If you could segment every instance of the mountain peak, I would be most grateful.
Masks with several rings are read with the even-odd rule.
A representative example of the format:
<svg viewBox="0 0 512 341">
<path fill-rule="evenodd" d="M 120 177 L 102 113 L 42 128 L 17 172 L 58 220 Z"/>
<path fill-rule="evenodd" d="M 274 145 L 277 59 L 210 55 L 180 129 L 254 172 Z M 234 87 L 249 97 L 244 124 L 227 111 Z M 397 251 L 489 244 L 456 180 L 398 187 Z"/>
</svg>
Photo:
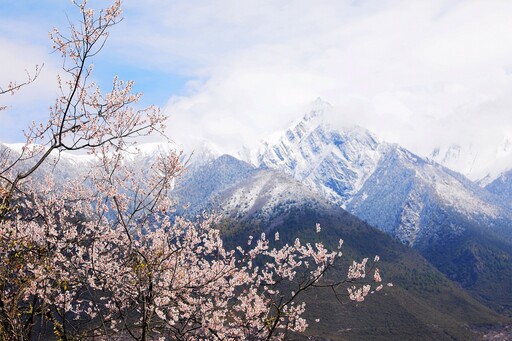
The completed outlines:
<svg viewBox="0 0 512 341">
<path fill-rule="evenodd" d="M 316 118 L 321 118 L 326 111 L 331 110 L 332 106 L 329 102 L 325 101 L 319 97 L 314 101 L 313 101 L 309 107 L 307 112 L 304 116 L 302 120 L 304 121 L 308 121 L 312 120 Z"/>
<path fill-rule="evenodd" d="M 289 128 L 263 143 L 257 159 L 257 165 L 283 170 L 297 179 L 310 185 L 328 198 L 333 199 L 344 206 L 372 173 L 377 164 L 386 145 L 382 143 L 367 130 L 358 126 L 344 126 L 335 122 L 339 118 L 330 104 L 318 98 L 309 108 L 303 118 L 292 124 Z M 319 180 L 329 177 L 333 180 L 326 184 Z"/>
</svg>

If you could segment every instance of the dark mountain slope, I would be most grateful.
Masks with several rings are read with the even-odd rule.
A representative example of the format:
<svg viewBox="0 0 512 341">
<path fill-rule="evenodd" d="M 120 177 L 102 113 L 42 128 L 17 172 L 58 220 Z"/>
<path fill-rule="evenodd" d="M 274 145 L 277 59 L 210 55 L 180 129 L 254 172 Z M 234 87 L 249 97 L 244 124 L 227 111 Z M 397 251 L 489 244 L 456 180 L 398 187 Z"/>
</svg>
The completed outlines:
<svg viewBox="0 0 512 341">
<path fill-rule="evenodd" d="M 489 306 L 501 313 L 512 316 L 512 245 L 509 239 L 503 238 L 503 234 L 494 233 L 496 227 L 492 230 L 468 221 L 462 216 L 459 221 L 454 223 L 457 214 L 453 213 L 450 220 L 435 222 L 438 227 L 437 238 L 429 243 L 418 248 L 421 254 L 449 278 L 457 282 L 470 293 Z M 466 227 L 458 233 L 452 233 L 452 227 L 456 224 Z M 511 227 L 504 224 L 500 229 L 505 230 Z"/>
<path fill-rule="evenodd" d="M 372 257 L 377 253 L 381 258 L 380 266 L 385 281 L 393 282 L 394 287 L 387 287 L 382 291 L 367 298 L 366 302 L 340 305 L 329 290 L 318 289 L 309 293 L 306 299 L 311 325 L 307 335 L 332 339 L 355 340 L 470 340 L 477 337 L 470 331 L 470 326 L 490 325 L 505 322 L 506 319 L 487 308 L 472 298 L 456 284 L 450 281 L 413 250 L 409 248 L 344 211 L 295 206 L 279 216 L 280 224 L 274 224 L 273 231 L 280 231 L 280 243 L 292 242 L 298 236 L 303 242 L 315 242 L 320 240 L 334 249 L 340 237 L 344 239 L 344 261 L 339 270 L 330 274 L 336 278 L 342 278 L 346 275 L 347 263 L 352 259 L 360 259 L 364 257 Z M 247 218 L 242 224 L 237 220 L 225 219 L 223 226 L 228 244 L 243 244 L 249 234 L 261 233 L 272 222 L 272 218 L 267 220 Z M 319 235 L 313 230 L 317 221 L 321 224 L 322 230 Z M 314 323 L 315 318 L 320 318 L 320 322 Z"/>
</svg>

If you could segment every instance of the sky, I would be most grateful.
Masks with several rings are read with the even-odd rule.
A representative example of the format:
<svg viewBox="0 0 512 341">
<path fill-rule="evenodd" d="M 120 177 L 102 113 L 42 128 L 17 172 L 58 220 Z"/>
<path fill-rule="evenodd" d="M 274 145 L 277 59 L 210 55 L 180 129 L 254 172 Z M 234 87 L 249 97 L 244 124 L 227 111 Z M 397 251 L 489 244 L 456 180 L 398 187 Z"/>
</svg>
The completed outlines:
<svg viewBox="0 0 512 341">
<path fill-rule="evenodd" d="M 123 0 L 124 20 L 112 29 L 107 45 L 95 61 L 95 78 L 100 85 L 108 86 L 114 75 L 135 81 L 135 89 L 145 94 L 141 105 L 158 104 L 168 116 L 168 135 L 189 150 L 207 141 L 222 152 L 236 153 L 242 145 L 252 148 L 267 136 L 284 129 L 303 115 L 310 104 L 318 97 L 332 104 L 339 124 L 358 124 L 372 131 L 384 141 L 398 143 L 423 156 L 429 155 L 436 147 L 445 150 L 451 145 L 460 145 L 465 157 L 453 166 L 468 173 L 468 168 L 477 158 L 482 170 L 498 158 L 504 160 L 512 156 L 507 149 L 512 136 L 512 2 L 503 0 L 470 1 L 442 0 L 411 1 L 387 0 L 320 0 L 316 1 L 246 0 Z M 44 63 L 43 71 L 36 82 L 13 97 L 0 96 L 0 105 L 9 105 L 9 110 L 0 113 L 0 141 L 15 142 L 23 138 L 19 132 L 32 121 L 44 119 L 55 95 L 55 77 L 60 71 L 61 62 L 58 55 L 51 53 L 47 32 L 53 27 L 65 28 L 76 12 L 68 0 L 0 0 L 0 83 L 21 78 L 37 64 Z M 98 9 L 106 1 L 90 0 L 90 6 Z"/>
</svg>

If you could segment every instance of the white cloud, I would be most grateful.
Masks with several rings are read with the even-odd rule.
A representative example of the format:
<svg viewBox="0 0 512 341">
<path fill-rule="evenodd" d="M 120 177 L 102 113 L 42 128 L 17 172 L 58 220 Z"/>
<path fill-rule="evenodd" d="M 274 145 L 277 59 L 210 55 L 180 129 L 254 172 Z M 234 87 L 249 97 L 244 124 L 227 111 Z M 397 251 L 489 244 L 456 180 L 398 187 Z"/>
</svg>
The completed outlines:
<svg viewBox="0 0 512 341">
<path fill-rule="evenodd" d="M 512 84 L 509 74 L 512 57 L 511 30 L 508 15 L 512 13 L 512 4 L 501 2 L 458 2 L 454 1 L 418 2 L 370 2 L 355 8 L 339 2 L 295 3 L 291 8 L 267 3 L 261 6 L 253 2 L 243 2 L 246 7 L 233 14 L 229 2 L 216 3 L 216 10 L 202 8 L 188 21 L 186 8 L 179 22 L 186 26 L 192 22 L 195 30 L 202 28 L 207 33 L 188 36 L 182 42 L 177 35 L 177 46 L 192 46 L 190 54 L 208 56 L 197 62 L 197 70 L 201 70 L 202 82 L 186 96 L 172 98 L 169 113 L 194 120 L 194 126 L 197 134 L 217 141 L 232 150 L 239 142 L 252 143 L 270 130 L 281 127 L 301 114 L 299 108 L 319 96 L 337 106 L 346 107 L 348 103 L 363 102 L 366 111 L 352 118 L 383 136 L 424 154 L 440 143 L 453 143 L 485 128 L 498 129 L 509 120 L 505 110 L 491 119 L 486 113 L 490 102 L 507 98 Z M 225 18 L 229 12 L 233 17 Z M 221 120 L 226 124 L 215 124 Z"/>
<path fill-rule="evenodd" d="M 0 111 L 1 130 L 0 141 L 5 142 L 19 142 L 22 138 L 21 131 L 28 128 L 32 121 L 43 120 L 48 117 L 48 109 L 57 94 L 57 86 L 56 77 L 59 67 L 52 62 L 45 50 L 37 46 L 17 42 L 0 37 L 0 45 L 5 53 L 0 54 L 0 65 L 7 66 L 2 68 L 2 77 L 0 86 L 6 88 L 10 80 L 20 84 L 35 76 L 36 72 L 36 66 L 41 70 L 34 82 L 23 87 L 13 95 L 5 94 L 0 97 L 0 105 L 7 106 L 7 110 Z"/>
<path fill-rule="evenodd" d="M 186 89 L 177 94 L 169 93 L 170 135 L 189 146 L 194 144 L 193 139 L 211 139 L 224 151 L 232 152 L 242 144 L 253 145 L 264 136 L 296 119 L 309 102 L 320 97 L 346 113 L 339 119 L 367 127 L 385 139 L 402 144 L 421 154 L 428 154 L 434 147 L 456 143 L 477 146 L 481 150 L 494 150 L 498 140 L 512 130 L 511 100 L 512 80 L 512 25 L 509 19 L 512 14 L 512 2 L 440 0 L 430 1 L 319 1 L 221 0 L 217 1 L 155 0 L 143 1 L 125 0 L 125 20 L 113 30 L 105 55 L 129 65 L 136 65 L 169 74 L 178 74 L 191 79 Z"/>
</svg>

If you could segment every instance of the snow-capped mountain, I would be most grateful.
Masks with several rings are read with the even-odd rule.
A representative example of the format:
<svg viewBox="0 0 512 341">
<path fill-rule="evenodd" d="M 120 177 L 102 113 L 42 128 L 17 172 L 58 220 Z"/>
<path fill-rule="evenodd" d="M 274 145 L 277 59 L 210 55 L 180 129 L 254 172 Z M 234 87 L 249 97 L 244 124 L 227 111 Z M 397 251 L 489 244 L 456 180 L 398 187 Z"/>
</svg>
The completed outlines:
<svg viewBox="0 0 512 341">
<path fill-rule="evenodd" d="M 200 213 L 205 210 L 218 209 L 215 204 L 217 196 L 229 189 L 237 186 L 249 176 L 256 171 L 255 167 L 228 155 L 224 155 L 220 157 L 208 160 L 199 157 L 189 165 L 177 182 L 174 190 L 174 194 L 181 205 L 189 207 L 186 213 L 194 215 Z"/>
<path fill-rule="evenodd" d="M 84 172 L 91 166 L 94 161 L 94 157 L 90 155 L 79 155 L 66 152 L 58 153 L 56 152 L 51 154 L 46 161 L 34 172 L 33 176 L 42 180 L 45 175 L 52 174 L 57 179 L 62 180 L 71 179 Z M 20 143 L 16 144 L 4 144 L 0 143 L 0 165 L 3 167 L 9 166 L 15 163 L 18 170 L 22 171 L 30 169 L 38 160 L 46 150 L 45 146 L 36 145 L 26 146 Z M 29 154 L 34 155 L 34 157 L 28 157 Z M 58 185 L 64 182 L 59 180 Z M 59 167 L 54 166 L 59 162 Z M 22 149 L 27 147 L 28 151 Z"/>
<path fill-rule="evenodd" d="M 319 197 L 317 193 L 313 191 L 307 186 L 284 174 L 274 170 L 261 168 L 254 172 L 236 187 L 233 187 L 223 193 L 216 198 L 222 211 L 242 219 L 252 217 L 256 214 L 259 218 L 267 221 L 269 217 L 275 218 L 281 214 L 287 211 L 292 207 L 306 207 L 319 209 L 328 207 L 332 209 L 333 205 Z M 268 228 L 272 228 L 273 222 Z"/>
<path fill-rule="evenodd" d="M 510 214 L 496 199 L 463 176 L 448 169 L 434 162 L 420 157 L 396 145 L 383 142 L 362 127 L 338 127 L 331 125 L 326 116 L 331 107 L 324 102 L 317 101 L 305 116 L 286 130 L 273 142 L 264 142 L 257 158 L 259 166 L 280 170 L 290 175 L 374 226 L 394 235 L 405 243 L 411 245 L 428 240 L 434 236 L 438 227 L 432 224 L 443 212 L 452 211 L 471 221 L 490 222 L 505 216 L 509 218 Z M 464 228 L 453 223 L 452 228 L 454 232 Z"/>
<path fill-rule="evenodd" d="M 495 201 L 490 195 L 459 174 L 452 172 L 440 165 L 423 159 L 399 147 L 394 147 L 385 154 L 375 171 L 357 194 L 353 198 L 347 207 L 350 212 L 379 228 L 394 235 L 404 243 L 412 245 L 428 242 L 439 230 L 441 225 L 451 219 L 451 215 L 445 212 L 455 212 L 459 215 L 471 221 L 486 222 L 493 221 L 503 216 L 508 216 L 508 212 Z M 455 222 L 449 224 L 452 233 L 460 233 L 464 226 Z"/>
<path fill-rule="evenodd" d="M 495 136 L 489 143 L 495 146 L 491 148 L 487 147 L 479 147 L 472 143 L 462 144 L 454 144 L 441 148 L 437 148 L 427 157 L 430 159 L 464 175 L 471 180 L 476 182 L 483 187 L 496 179 L 502 173 L 512 169 L 512 136 L 505 135 L 501 136 Z"/>
<path fill-rule="evenodd" d="M 353 127 L 342 129 L 333 129 L 328 121 L 324 118 L 324 113 L 330 109 L 330 104 L 317 100 L 309 112 L 299 121 L 295 123 L 280 136 L 276 142 L 264 142 L 257 158 L 258 165 L 281 170 L 291 175 L 296 179 L 307 184 L 320 192 L 328 198 L 346 206 L 359 191 L 368 178 L 375 170 L 380 160 L 385 153 L 389 146 L 378 141 L 376 137 L 366 130 L 359 127 Z"/>
</svg>

